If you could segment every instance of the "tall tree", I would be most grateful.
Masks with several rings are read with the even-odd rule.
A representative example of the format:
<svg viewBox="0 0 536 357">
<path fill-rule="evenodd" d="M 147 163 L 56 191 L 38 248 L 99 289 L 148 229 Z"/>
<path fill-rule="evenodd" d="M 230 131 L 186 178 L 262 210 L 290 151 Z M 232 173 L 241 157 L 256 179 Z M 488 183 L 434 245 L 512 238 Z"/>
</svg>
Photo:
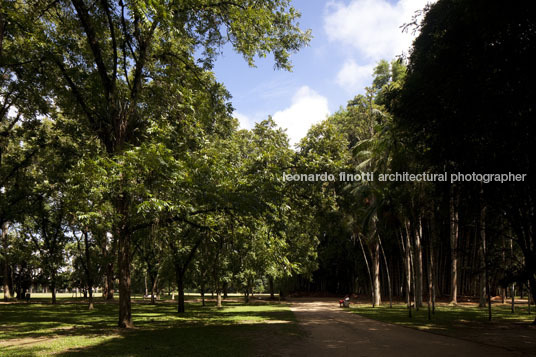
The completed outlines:
<svg viewBox="0 0 536 357">
<path fill-rule="evenodd" d="M 201 86 L 203 90 L 216 95 L 215 102 L 222 99 L 217 97 L 218 84 L 200 80 L 201 69 L 195 62 L 193 53 L 201 54 L 201 62 L 204 68 L 210 68 L 222 45 L 228 41 L 252 66 L 256 55 L 274 54 L 276 67 L 290 69 L 289 54 L 307 43 L 310 35 L 301 31 L 295 23 L 299 15 L 286 0 L 255 2 L 245 0 L 230 2 L 201 0 L 173 3 L 154 1 L 103 0 L 91 4 L 84 0 L 56 1 L 51 4 L 27 2 L 18 3 L 17 13 L 24 19 L 22 32 L 26 41 L 17 38 L 12 42 L 12 47 L 23 46 L 34 50 L 26 62 L 41 64 L 39 72 L 50 96 L 59 110 L 73 117 L 98 139 L 109 157 L 119 169 L 124 162 L 123 154 L 147 139 L 150 119 L 175 121 L 194 109 L 189 101 L 188 89 Z M 130 296 L 130 265 L 132 230 L 133 197 L 129 189 L 128 177 L 119 170 L 120 179 L 111 198 L 115 212 L 112 233 L 118 244 L 119 298 L 119 327 L 132 327 Z M 23 66 L 19 63 L 2 64 L 13 68 Z M 156 94 L 165 95 L 157 100 Z"/>
</svg>

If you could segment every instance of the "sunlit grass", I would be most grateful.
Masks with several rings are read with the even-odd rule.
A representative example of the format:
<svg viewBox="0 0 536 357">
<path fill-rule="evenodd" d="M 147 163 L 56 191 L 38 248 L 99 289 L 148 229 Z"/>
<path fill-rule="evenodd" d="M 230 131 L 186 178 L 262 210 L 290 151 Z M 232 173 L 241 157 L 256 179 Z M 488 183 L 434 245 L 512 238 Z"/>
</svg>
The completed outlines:
<svg viewBox="0 0 536 357">
<path fill-rule="evenodd" d="M 412 309 L 412 318 L 409 317 L 408 310 L 405 304 L 396 304 L 391 308 L 387 305 L 383 305 L 372 308 L 370 305 L 360 304 L 352 307 L 352 311 L 362 316 L 376 320 L 415 328 L 425 330 L 449 333 L 453 333 L 458 328 L 482 328 L 484 323 L 489 325 L 488 314 L 488 309 L 475 306 L 450 306 L 443 304 L 436 306 L 434 313 L 429 320 L 426 303 L 419 311 Z M 523 324 L 528 324 L 534 321 L 535 316 L 534 312 L 535 308 L 532 307 L 533 312 L 529 316 L 527 306 L 516 306 L 516 312 L 512 314 L 510 305 L 497 304 L 492 307 L 492 324 L 518 323 Z"/>
<path fill-rule="evenodd" d="M 270 304 L 245 305 L 234 302 L 226 302 L 224 309 L 218 309 L 212 304 L 203 308 L 199 303 L 187 303 L 187 313 L 181 314 L 176 313 L 176 305 L 171 303 L 147 304 L 133 304 L 133 313 L 136 329 L 127 331 L 116 328 L 117 314 L 117 305 L 113 303 L 97 303 L 94 310 L 89 311 L 86 305 L 81 303 L 59 304 L 0 304 L 0 356 L 85 355 L 153 356 L 166 355 L 220 355 L 225 356 L 248 355 L 255 347 L 255 343 L 261 336 L 274 335 L 288 336 L 300 334 L 293 314 L 285 304 Z"/>
</svg>

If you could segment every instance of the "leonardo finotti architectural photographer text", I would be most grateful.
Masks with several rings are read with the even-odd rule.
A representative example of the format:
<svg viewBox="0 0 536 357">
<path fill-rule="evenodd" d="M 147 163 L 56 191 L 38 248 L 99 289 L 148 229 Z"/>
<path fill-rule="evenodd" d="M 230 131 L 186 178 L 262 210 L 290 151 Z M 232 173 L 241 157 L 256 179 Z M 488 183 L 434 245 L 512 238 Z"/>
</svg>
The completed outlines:
<svg viewBox="0 0 536 357">
<path fill-rule="evenodd" d="M 510 182 L 521 182 L 525 181 L 527 174 L 503 173 L 486 173 L 482 174 L 478 173 L 460 173 L 462 172 L 448 174 L 447 172 L 441 173 L 429 173 L 425 172 L 416 174 L 407 172 L 400 172 L 385 174 L 376 174 L 372 172 L 351 173 L 341 172 L 338 175 L 324 172 L 322 173 L 283 174 L 283 181 L 318 182 L 316 181 L 329 182 L 333 182 L 337 181 L 346 182 L 358 182 L 362 181 L 367 182 L 377 181 L 384 182 L 418 182 L 422 181 L 429 182 L 445 182 L 450 181 L 450 183 L 463 182 L 479 182 L 486 183 L 497 182 L 501 183 Z"/>
</svg>

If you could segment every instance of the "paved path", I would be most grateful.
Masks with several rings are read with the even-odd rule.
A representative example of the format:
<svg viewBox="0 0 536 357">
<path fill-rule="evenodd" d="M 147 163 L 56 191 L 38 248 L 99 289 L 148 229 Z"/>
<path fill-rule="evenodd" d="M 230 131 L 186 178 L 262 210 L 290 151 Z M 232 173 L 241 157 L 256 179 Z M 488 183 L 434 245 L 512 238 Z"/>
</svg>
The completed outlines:
<svg viewBox="0 0 536 357">
<path fill-rule="evenodd" d="M 469 356 L 473 357 L 484 356 L 518 356 L 522 355 L 501 348 L 489 346 L 445 336 L 438 335 L 368 319 L 338 307 L 338 303 L 331 301 L 320 302 L 316 301 L 309 302 L 297 300 L 292 302 L 291 309 L 297 318 L 299 325 L 306 331 L 307 335 L 302 341 L 289 345 L 280 351 L 274 351 L 277 355 L 290 356 L 369 356 L 373 357 L 384 356 L 454 356 L 458 357 Z"/>
</svg>

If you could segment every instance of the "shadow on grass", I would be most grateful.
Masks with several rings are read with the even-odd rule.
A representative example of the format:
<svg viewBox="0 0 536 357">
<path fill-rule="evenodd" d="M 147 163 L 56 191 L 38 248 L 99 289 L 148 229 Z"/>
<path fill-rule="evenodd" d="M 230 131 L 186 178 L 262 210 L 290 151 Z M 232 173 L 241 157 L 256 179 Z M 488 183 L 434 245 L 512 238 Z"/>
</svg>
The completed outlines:
<svg viewBox="0 0 536 357">
<path fill-rule="evenodd" d="M 133 315 L 136 329 L 126 331 L 116 328 L 117 304 L 98 304 L 90 312 L 85 304 L 48 305 L 30 304 L 10 304 L 0 305 L 0 356 L 38 356 L 49 354 L 64 356 L 79 355 L 162 356 L 177 355 L 246 355 L 263 345 L 270 346 L 266 341 L 288 337 L 294 338 L 300 335 L 293 313 L 284 305 L 243 305 L 236 303 L 231 303 L 223 309 L 218 309 L 214 306 L 203 307 L 198 304 L 187 304 L 187 313 L 177 314 L 175 304 L 160 303 L 156 305 L 140 304 L 133 304 Z"/>
<path fill-rule="evenodd" d="M 213 326 L 188 326 L 166 327 L 155 329 L 134 330 L 123 333 L 119 336 L 88 347 L 71 349 L 57 355 L 62 356 L 90 356 L 105 355 L 114 356 L 118 355 L 125 356 L 172 356 L 176 355 L 187 356 L 211 356 L 215 355 L 222 356 L 237 356 L 250 354 L 257 334 L 262 332 L 264 325 L 251 326 L 241 325 Z"/>
<path fill-rule="evenodd" d="M 492 322 L 488 321 L 488 309 L 470 306 L 440 306 L 436 307 L 436 311 L 429 320 L 428 317 L 428 311 L 426 305 L 418 311 L 413 310 L 411 319 L 409 316 L 407 308 L 403 305 L 395 305 L 391 308 L 384 306 L 372 308 L 369 306 L 359 305 L 351 310 L 365 317 L 380 321 L 424 329 L 429 330 L 434 330 L 451 331 L 461 327 L 468 328 L 482 329 L 484 326 L 512 324 L 530 325 L 534 318 L 534 314 L 528 315 L 526 307 L 518 308 L 516 312 L 512 313 L 508 305 L 499 305 L 493 306 L 492 315 Z"/>
</svg>

